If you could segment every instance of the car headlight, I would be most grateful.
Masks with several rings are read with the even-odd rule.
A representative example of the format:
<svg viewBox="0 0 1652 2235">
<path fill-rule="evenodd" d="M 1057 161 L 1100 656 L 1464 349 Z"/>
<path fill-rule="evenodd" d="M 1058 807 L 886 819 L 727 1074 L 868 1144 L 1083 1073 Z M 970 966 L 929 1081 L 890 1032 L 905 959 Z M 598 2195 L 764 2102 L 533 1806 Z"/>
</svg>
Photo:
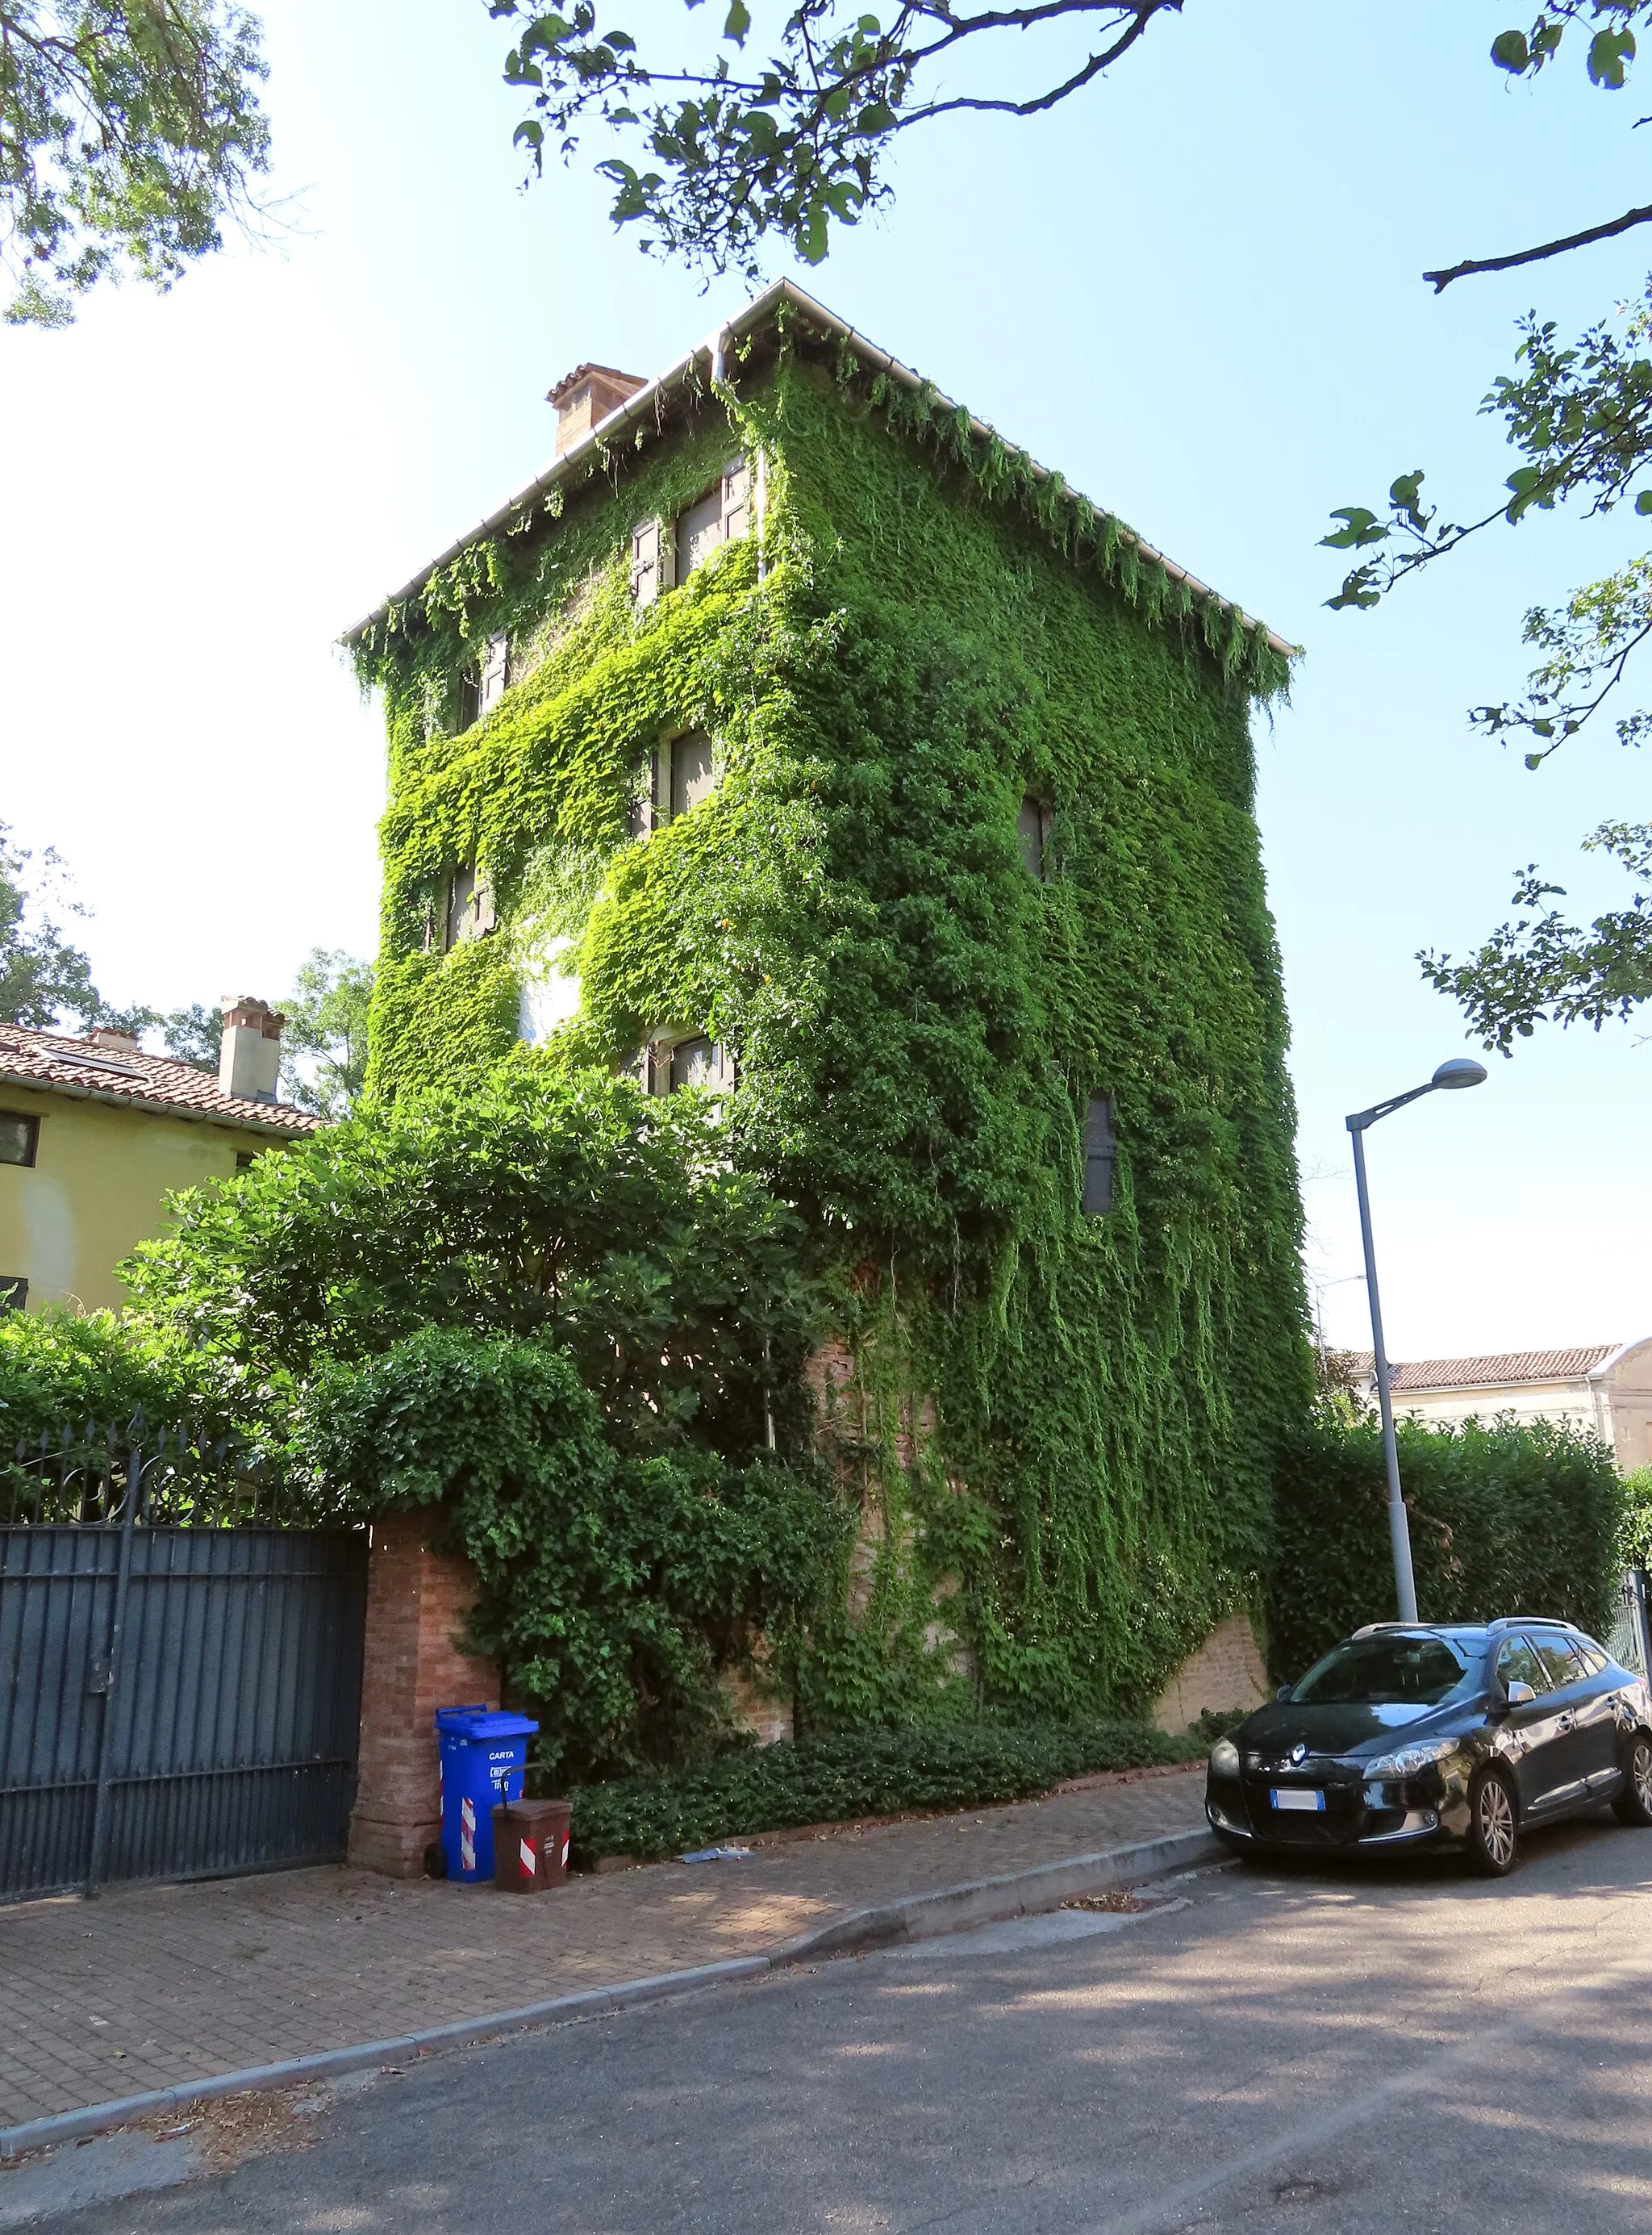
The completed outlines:
<svg viewBox="0 0 1652 2235">
<path fill-rule="evenodd" d="M 1217 1741 L 1208 1758 L 1211 1773 L 1221 1777 L 1237 1777 L 1240 1771 L 1240 1756 L 1237 1747 L 1231 1740 L 1225 1737 Z"/>
<path fill-rule="evenodd" d="M 1367 1765 L 1366 1776 L 1371 1779 L 1402 1779 L 1414 1775 L 1457 1752 L 1459 1741 L 1453 1737 L 1402 1747 Z"/>
</svg>

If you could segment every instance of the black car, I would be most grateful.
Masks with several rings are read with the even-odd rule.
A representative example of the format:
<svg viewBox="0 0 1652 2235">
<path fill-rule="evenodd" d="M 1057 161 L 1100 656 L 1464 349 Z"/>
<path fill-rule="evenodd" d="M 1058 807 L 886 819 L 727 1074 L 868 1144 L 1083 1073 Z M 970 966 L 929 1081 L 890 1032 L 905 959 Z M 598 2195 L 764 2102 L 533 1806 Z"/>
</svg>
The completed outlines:
<svg viewBox="0 0 1652 2235">
<path fill-rule="evenodd" d="M 1512 1868 L 1523 1830 L 1610 1802 L 1622 1822 L 1652 1825 L 1652 1695 L 1644 1679 L 1612 1661 L 1599 1645 L 1564 1622 L 1518 1617 L 1481 1626 L 1374 1624 L 1343 1642 L 1211 1751 L 1205 1812 L 1217 1837 L 1235 1848 L 1380 1852 L 1435 1845 L 1459 1848 L 1481 1872 L 1501 1876 Z"/>
</svg>

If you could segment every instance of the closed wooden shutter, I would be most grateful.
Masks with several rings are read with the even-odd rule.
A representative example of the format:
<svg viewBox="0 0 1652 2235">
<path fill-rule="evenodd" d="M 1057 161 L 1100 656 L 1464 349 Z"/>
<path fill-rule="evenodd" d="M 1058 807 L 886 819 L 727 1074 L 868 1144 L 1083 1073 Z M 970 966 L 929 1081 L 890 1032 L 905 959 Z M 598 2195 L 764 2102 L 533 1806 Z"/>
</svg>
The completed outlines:
<svg viewBox="0 0 1652 2235">
<path fill-rule="evenodd" d="M 650 604 L 665 586 L 660 574 L 663 543 L 662 525 L 657 518 L 638 523 L 633 529 L 631 540 L 631 587 L 633 604 L 639 608 Z"/>
<path fill-rule="evenodd" d="M 1031 875 L 1042 880 L 1047 875 L 1047 852 L 1050 825 L 1049 809 L 1031 794 L 1023 797 L 1017 818 L 1017 832 L 1023 864 Z"/>
<path fill-rule="evenodd" d="M 1103 1216 L 1113 1208 L 1113 1176 L 1117 1150 L 1112 1097 L 1094 1094 L 1088 1100 L 1084 1140 L 1084 1172 L 1081 1209 L 1085 1215 Z"/>
<path fill-rule="evenodd" d="M 480 665 L 480 709 L 484 714 L 499 700 L 506 689 L 508 661 L 508 638 L 503 633 L 489 636 Z"/>
<path fill-rule="evenodd" d="M 750 476 L 745 459 L 738 456 L 725 466 L 722 478 L 722 508 L 723 541 L 742 539 L 749 534 L 751 519 Z"/>
<path fill-rule="evenodd" d="M 710 738 L 702 732 L 691 731 L 673 740 L 669 748 L 670 767 L 669 787 L 669 813 L 672 820 L 700 803 L 714 789 L 713 749 Z"/>
</svg>

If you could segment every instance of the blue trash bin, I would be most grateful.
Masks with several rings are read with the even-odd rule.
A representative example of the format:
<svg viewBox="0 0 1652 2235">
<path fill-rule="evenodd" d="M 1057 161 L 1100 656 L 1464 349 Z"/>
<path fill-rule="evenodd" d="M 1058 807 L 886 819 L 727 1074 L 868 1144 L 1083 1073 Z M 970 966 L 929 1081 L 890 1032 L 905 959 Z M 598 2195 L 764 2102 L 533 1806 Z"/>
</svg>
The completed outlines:
<svg viewBox="0 0 1652 2235">
<path fill-rule="evenodd" d="M 501 1799 L 516 1800 L 522 1797 L 527 1741 L 540 1727 L 535 1720 L 479 1704 L 439 1709 L 435 1715 L 441 1773 L 441 1838 L 448 1878 L 467 1883 L 492 1882 L 494 1872 L 492 1810 Z"/>
</svg>

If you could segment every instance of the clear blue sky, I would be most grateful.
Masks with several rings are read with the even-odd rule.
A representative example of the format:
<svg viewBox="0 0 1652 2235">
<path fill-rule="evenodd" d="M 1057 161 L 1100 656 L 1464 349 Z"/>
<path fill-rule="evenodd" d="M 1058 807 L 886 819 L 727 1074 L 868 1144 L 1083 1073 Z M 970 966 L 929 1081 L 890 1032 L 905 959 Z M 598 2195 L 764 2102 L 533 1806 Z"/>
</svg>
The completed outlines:
<svg viewBox="0 0 1652 2235">
<path fill-rule="evenodd" d="M 1465 1043 L 1456 1012 L 1418 980 L 1417 947 L 1466 947 L 1505 911 L 1511 868 L 1538 856 L 1586 901 L 1613 890 L 1575 844 L 1603 816 L 1641 812 L 1641 767 L 1605 733 L 1536 775 L 1467 733 L 1464 709 L 1518 684 L 1520 613 L 1632 548 L 1632 522 L 1594 531 L 1560 519 L 1494 537 L 1373 618 L 1324 611 L 1340 570 L 1316 545 L 1331 505 L 1375 497 L 1395 471 L 1425 464 L 1433 489 L 1466 508 L 1510 469 L 1498 429 L 1473 410 L 1532 302 L 1571 327 L 1639 289 L 1652 239 L 1431 297 L 1424 265 L 1505 248 L 1646 199 L 1628 125 L 1645 99 L 1590 94 L 1573 63 L 1538 90 L 1507 86 L 1484 59 L 1503 5 L 1228 8 L 1192 0 L 1106 86 L 1039 126 L 960 121 L 909 143 L 893 214 L 848 235 L 804 285 L 1308 652 L 1290 706 L 1258 723 L 1261 826 L 1286 968 L 1316 1274 L 1333 1340 L 1364 1336 L 1343 1111 L 1414 1083 Z M 746 294 L 646 260 L 605 221 L 605 198 L 584 168 L 520 194 L 500 32 L 477 0 L 282 0 L 267 18 L 285 233 L 205 265 L 162 301 L 132 285 L 94 303 L 67 336 L 0 333 L 7 532 L 0 553 L 5 816 L 25 842 L 61 848 L 93 913 L 84 934 L 107 993 L 167 1006 L 240 989 L 278 993 L 311 945 L 373 948 L 382 740 L 331 646 L 338 631 L 547 462 L 550 383 L 581 357 L 657 370 Z M 1401 1357 L 1648 1334 L 1646 1056 L 1634 1028 L 1538 1039 L 1472 1096 L 1427 1100 L 1371 1137 L 1391 1347 Z"/>
</svg>

